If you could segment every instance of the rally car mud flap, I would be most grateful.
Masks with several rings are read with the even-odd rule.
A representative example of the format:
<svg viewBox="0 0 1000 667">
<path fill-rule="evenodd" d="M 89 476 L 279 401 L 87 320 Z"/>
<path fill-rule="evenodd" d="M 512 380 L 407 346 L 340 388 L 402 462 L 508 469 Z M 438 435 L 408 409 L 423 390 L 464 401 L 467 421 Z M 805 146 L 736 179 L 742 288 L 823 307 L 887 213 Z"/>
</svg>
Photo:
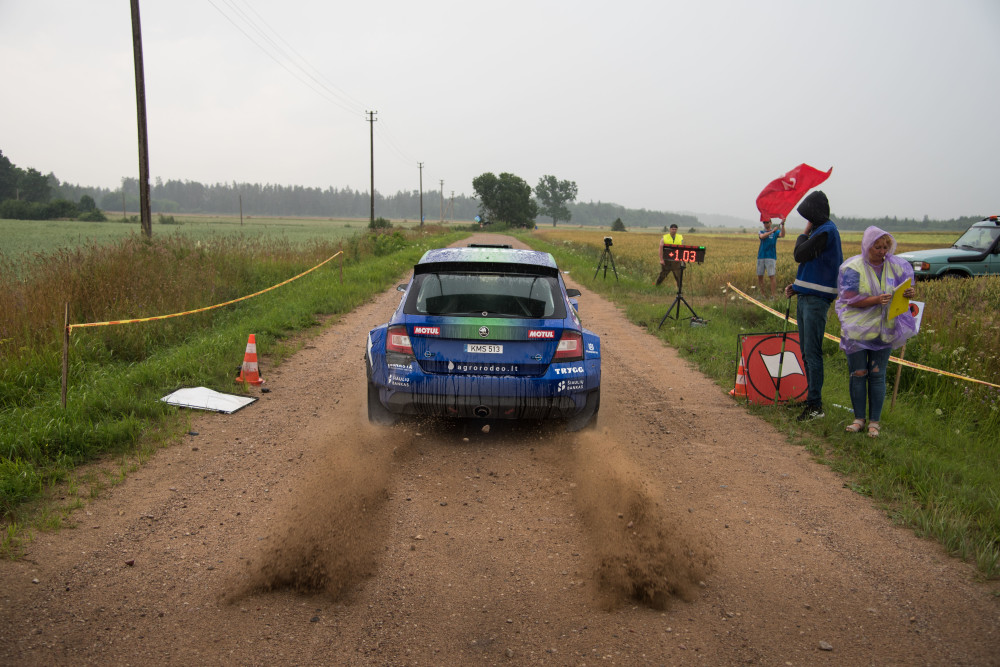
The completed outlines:
<svg viewBox="0 0 1000 667">
<path fill-rule="evenodd" d="M 596 425 L 596 420 L 600 405 L 600 387 L 588 393 L 586 403 L 584 409 L 569 419 L 566 427 L 568 431 L 578 431 Z"/>
</svg>

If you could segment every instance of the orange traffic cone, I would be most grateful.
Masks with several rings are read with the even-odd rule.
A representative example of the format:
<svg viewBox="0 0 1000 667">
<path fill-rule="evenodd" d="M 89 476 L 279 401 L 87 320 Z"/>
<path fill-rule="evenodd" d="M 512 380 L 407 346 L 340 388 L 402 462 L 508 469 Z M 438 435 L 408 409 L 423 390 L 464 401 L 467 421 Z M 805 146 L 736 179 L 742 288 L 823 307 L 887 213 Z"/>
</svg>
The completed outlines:
<svg viewBox="0 0 1000 667">
<path fill-rule="evenodd" d="M 747 398 L 747 393 L 745 373 L 745 369 L 742 356 L 739 361 L 735 385 L 734 389 L 730 390 L 729 395 L 740 398 Z"/>
<path fill-rule="evenodd" d="M 250 334 L 240 374 L 236 378 L 236 382 L 244 382 L 256 386 L 260 386 L 264 381 L 259 374 L 255 338 L 255 334 Z"/>
</svg>

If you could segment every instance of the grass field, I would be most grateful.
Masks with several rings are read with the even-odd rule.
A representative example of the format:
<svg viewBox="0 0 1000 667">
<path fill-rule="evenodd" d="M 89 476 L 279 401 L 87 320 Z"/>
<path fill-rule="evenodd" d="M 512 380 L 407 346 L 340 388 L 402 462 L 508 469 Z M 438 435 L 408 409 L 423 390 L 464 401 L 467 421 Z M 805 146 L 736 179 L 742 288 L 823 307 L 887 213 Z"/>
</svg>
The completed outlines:
<svg viewBox="0 0 1000 667">
<path fill-rule="evenodd" d="M 824 343 L 826 418 L 803 426 L 795 422 L 796 410 L 752 406 L 748 408 L 787 434 L 789 441 L 807 447 L 820 459 L 846 475 L 850 486 L 882 503 L 893 518 L 944 544 L 952 553 L 975 562 L 986 576 L 1000 576 L 1000 393 L 996 389 L 904 368 L 894 409 L 887 396 L 882 437 L 876 440 L 843 432 L 850 420 L 846 359 L 835 343 Z M 736 339 L 741 333 L 782 331 L 782 320 L 736 297 L 726 286 L 727 282 L 752 295 L 756 293 L 756 236 L 747 234 L 684 234 L 685 244 L 706 246 L 706 261 L 685 271 L 684 296 L 700 316 L 709 321 L 706 327 L 690 327 L 687 321 L 668 319 L 657 328 L 677 292 L 671 276 L 659 289 L 652 284 L 659 271 L 657 233 L 614 233 L 612 250 L 620 280 L 595 270 L 608 232 L 542 229 L 521 236 L 533 246 L 552 252 L 573 278 L 621 305 L 628 318 L 673 345 L 727 390 L 733 386 L 737 362 Z M 927 302 L 921 333 L 908 342 L 905 359 L 1000 385 L 1000 277 L 961 280 L 953 279 L 917 284 L 917 299 Z M 794 278 L 793 237 L 779 240 L 778 288 Z M 901 249 L 916 249 L 952 243 L 953 237 L 899 234 Z M 846 233 L 843 242 L 846 256 L 860 252 L 860 234 Z M 789 302 L 781 297 L 763 300 L 782 313 Z M 831 309 L 827 332 L 839 336 L 839 322 Z M 890 365 L 890 398 L 897 365 Z"/>
<path fill-rule="evenodd" d="M 249 238 L 273 238 L 286 239 L 294 245 L 318 240 L 336 242 L 353 236 L 367 228 L 368 220 L 356 220 L 309 218 L 244 218 L 242 224 L 239 218 L 193 215 L 174 215 L 166 218 L 174 220 L 174 224 L 163 224 L 159 215 L 154 214 L 152 224 L 153 236 L 181 235 L 196 241 L 207 241 L 237 235 Z M 120 214 L 109 213 L 109 222 L 88 222 L 68 220 L 48 221 L 28 221 L 0 219 L 0 254 L 12 259 L 27 253 L 48 253 L 61 248 L 74 248 L 93 244 L 101 245 L 141 233 L 139 221 L 122 223 Z M 395 223 L 398 228 L 412 229 L 416 223 Z"/>
</svg>

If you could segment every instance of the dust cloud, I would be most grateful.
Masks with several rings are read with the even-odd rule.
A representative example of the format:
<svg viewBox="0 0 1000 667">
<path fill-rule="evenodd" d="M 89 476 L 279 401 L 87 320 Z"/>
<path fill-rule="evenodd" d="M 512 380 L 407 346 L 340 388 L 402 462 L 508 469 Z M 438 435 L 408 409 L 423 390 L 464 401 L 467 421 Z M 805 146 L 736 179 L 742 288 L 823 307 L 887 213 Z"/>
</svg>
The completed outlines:
<svg viewBox="0 0 1000 667">
<path fill-rule="evenodd" d="M 588 431 L 578 434 L 573 463 L 574 498 L 593 546 L 596 565 L 594 576 L 606 607 L 613 608 L 634 599 L 659 610 L 665 608 L 673 596 L 691 601 L 699 583 L 711 572 L 712 558 L 706 537 L 680 510 L 673 511 L 657 502 L 650 482 L 614 441 L 609 428 L 602 432 Z"/>
<path fill-rule="evenodd" d="M 388 432 L 365 425 L 358 433 L 335 448 L 332 444 L 329 456 L 317 466 L 296 496 L 296 502 L 278 517 L 260 553 L 249 560 L 240 582 L 230 587 L 232 591 L 226 598 L 233 602 L 246 595 L 286 589 L 307 594 L 321 594 L 335 600 L 348 596 L 355 587 L 376 572 L 388 521 L 387 512 L 392 461 L 409 444 L 387 436 Z"/>
<path fill-rule="evenodd" d="M 495 443 L 524 448 L 541 438 L 562 452 L 573 451 L 568 470 L 573 483 L 573 499 L 591 547 L 592 577 L 600 594 L 599 603 L 610 610 L 634 600 L 661 610 L 674 598 L 691 600 L 700 583 L 711 571 L 712 557 L 706 536 L 683 509 L 664 505 L 664 495 L 615 441 L 613 428 L 572 433 L 502 426 L 486 437 Z M 405 460 L 418 446 L 411 433 L 399 428 L 381 429 L 365 425 L 351 438 L 330 448 L 330 453 L 308 477 L 287 509 L 279 512 L 259 552 L 247 562 L 239 582 L 232 585 L 224 599 L 233 602 L 245 596 L 281 590 L 323 595 L 335 600 L 347 599 L 358 586 L 377 573 L 389 524 L 389 497 L 396 463 Z M 432 441 L 464 445 L 458 440 L 472 428 L 439 427 L 425 422 L 423 446 Z M 557 465 L 567 471 L 565 457 Z M 474 430 L 480 438 L 486 433 Z"/>
</svg>

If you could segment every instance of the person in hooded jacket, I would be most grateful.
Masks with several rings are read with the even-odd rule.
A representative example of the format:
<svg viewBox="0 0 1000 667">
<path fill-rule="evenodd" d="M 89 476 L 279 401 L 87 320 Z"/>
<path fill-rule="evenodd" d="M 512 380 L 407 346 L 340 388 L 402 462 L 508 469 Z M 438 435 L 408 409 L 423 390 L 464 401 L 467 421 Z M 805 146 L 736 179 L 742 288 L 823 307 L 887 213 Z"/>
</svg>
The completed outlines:
<svg viewBox="0 0 1000 667">
<path fill-rule="evenodd" d="M 822 404 L 822 387 L 824 379 L 822 345 L 830 305 L 837 296 L 838 270 L 843 261 L 839 231 L 831 219 L 828 199 L 822 191 L 814 191 L 807 196 L 797 208 L 798 213 L 808 221 L 804 231 L 798 238 L 792 255 L 799 265 L 795 280 L 785 288 L 785 297 L 797 296 L 796 315 L 798 322 L 800 344 L 808 386 L 806 406 L 798 417 L 799 422 L 825 417 Z"/>
<path fill-rule="evenodd" d="M 914 273 L 911 264 L 895 256 L 896 242 L 892 235 L 874 226 L 866 228 L 863 237 L 861 254 L 850 258 L 840 266 L 838 280 L 838 296 L 835 308 L 841 323 L 841 349 L 847 354 L 850 396 L 855 420 L 845 428 L 849 432 L 860 432 L 865 426 L 866 406 L 868 410 L 868 436 L 877 437 L 880 432 L 880 418 L 886 392 L 886 369 L 891 350 L 916 333 L 916 321 L 908 310 L 890 319 L 888 313 L 894 290 L 909 279 L 912 285 L 902 293 L 909 299 L 916 293 L 913 287 Z"/>
</svg>

